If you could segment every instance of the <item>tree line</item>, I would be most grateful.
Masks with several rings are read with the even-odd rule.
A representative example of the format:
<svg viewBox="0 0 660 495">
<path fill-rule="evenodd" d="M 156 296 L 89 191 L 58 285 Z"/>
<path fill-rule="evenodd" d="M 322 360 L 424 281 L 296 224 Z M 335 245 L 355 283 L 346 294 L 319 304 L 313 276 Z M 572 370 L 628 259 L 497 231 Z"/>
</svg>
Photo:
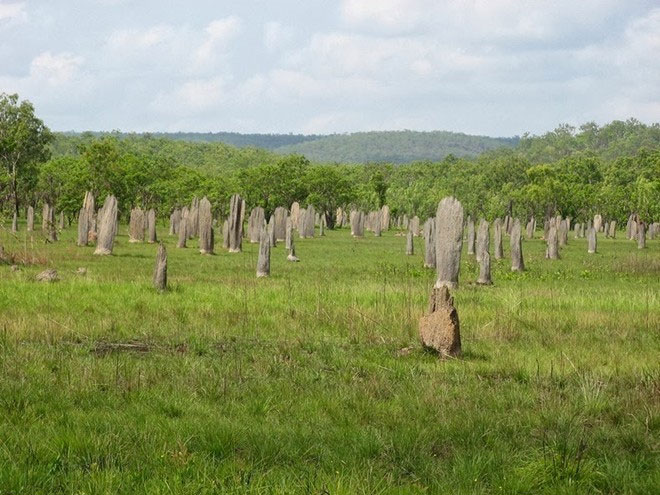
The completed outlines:
<svg viewBox="0 0 660 495">
<path fill-rule="evenodd" d="M 657 124 L 649 126 L 636 121 L 614 122 L 602 127 L 587 123 L 579 129 L 563 126 L 542 136 L 523 136 L 516 147 L 487 151 L 474 158 L 448 156 L 439 161 L 424 161 L 400 165 L 389 163 L 355 164 L 317 164 L 298 154 L 282 156 L 256 148 L 237 148 L 220 143 L 187 142 L 148 135 L 86 134 L 74 136 L 51 133 L 35 114 L 32 105 L 14 95 L 0 95 L 0 199 L 4 214 L 47 202 L 70 218 L 75 219 L 87 189 L 99 198 L 111 193 L 117 197 L 121 215 L 126 217 L 133 206 L 155 209 L 160 217 L 167 217 L 174 208 L 190 203 L 194 197 L 208 196 L 218 216 L 227 215 L 230 195 L 238 192 L 251 207 L 262 206 L 269 216 L 277 206 L 288 206 L 296 200 L 303 206 L 313 204 L 333 225 L 337 206 L 374 210 L 387 203 L 393 214 L 432 216 L 441 197 L 454 194 L 473 216 L 490 218 L 507 215 L 542 218 L 557 214 L 583 220 L 597 213 L 624 224 L 630 213 L 638 213 L 645 221 L 660 219 L 660 129 Z"/>
</svg>

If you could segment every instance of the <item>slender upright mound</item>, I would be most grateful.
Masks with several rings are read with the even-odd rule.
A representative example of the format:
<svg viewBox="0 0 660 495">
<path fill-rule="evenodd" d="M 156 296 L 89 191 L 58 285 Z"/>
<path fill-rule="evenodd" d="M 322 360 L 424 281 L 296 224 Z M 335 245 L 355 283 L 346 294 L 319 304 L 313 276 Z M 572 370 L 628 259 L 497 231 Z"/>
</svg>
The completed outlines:
<svg viewBox="0 0 660 495">
<path fill-rule="evenodd" d="M 639 223 L 635 217 L 632 221 L 631 225 L 631 229 L 630 240 L 634 240 L 637 238 L 638 232 L 638 227 Z"/>
<path fill-rule="evenodd" d="M 214 250 L 214 240 L 213 221 L 210 201 L 209 201 L 205 195 L 199 203 L 198 223 L 199 235 L 199 249 L 201 254 L 213 254 Z"/>
<path fill-rule="evenodd" d="M 272 248 L 276 247 L 276 242 L 275 223 L 275 219 L 274 215 L 271 215 L 271 216 L 268 223 L 266 227 L 268 232 L 269 241 Z"/>
<path fill-rule="evenodd" d="M 412 233 L 414 237 L 418 237 L 419 236 L 420 228 L 420 220 L 418 216 L 415 216 L 410 220 L 409 225 L 409 229 Z"/>
<path fill-rule="evenodd" d="M 300 209 L 300 206 L 298 202 L 294 202 L 291 206 L 290 211 L 290 215 L 293 225 L 293 227 L 296 231 L 299 227 Z"/>
<path fill-rule="evenodd" d="M 430 218 L 425 222 L 424 227 L 425 253 L 424 266 L 426 268 L 436 268 L 435 235 L 435 218 Z"/>
<path fill-rule="evenodd" d="M 153 278 L 153 285 L 156 290 L 163 291 L 167 289 L 167 252 L 164 245 L 161 241 L 158 247 L 155 266 Z"/>
<path fill-rule="evenodd" d="M 616 237 L 616 230 L 617 224 L 616 220 L 612 220 L 609 224 L 609 232 L 608 234 L 610 238 L 615 239 Z"/>
<path fill-rule="evenodd" d="M 640 221 L 637 226 L 637 245 L 638 249 L 645 249 L 646 247 L 646 227 L 644 222 Z"/>
<path fill-rule="evenodd" d="M 603 220 L 601 215 L 597 213 L 594 217 L 593 222 L 593 226 L 596 232 L 600 232 L 601 231 L 602 225 Z"/>
<path fill-rule="evenodd" d="M 512 223 L 510 238 L 510 246 L 512 265 L 511 270 L 515 272 L 521 272 L 525 270 L 522 247 L 522 231 L 520 220 L 516 218 Z"/>
<path fill-rule="evenodd" d="M 171 212 L 170 216 L 169 233 L 170 237 L 178 234 L 179 226 L 181 219 L 181 212 L 178 208 Z"/>
<path fill-rule="evenodd" d="M 381 237 L 382 231 L 382 220 L 381 216 L 382 214 L 380 210 L 376 212 L 375 211 L 374 219 L 373 232 L 375 237 Z"/>
<path fill-rule="evenodd" d="M 26 231 L 30 232 L 34 231 L 34 209 L 32 206 L 28 206 L 27 213 L 27 226 Z"/>
<path fill-rule="evenodd" d="M 285 247 L 287 250 L 291 250 L 293 243 L 293 223 L 290 217 L 286 220 L 285 243 Z"/>
<path fill-rule="evenodd" d="M 265 217 L 265 210 L 261 207 L 256 207 L 251 210 L 248 220 L 248 237 L 250 243 L 258 243 L 260 234 Z"/>
<path fill-rule="evenodd" d="M 336 211 L 336 221 L 335 225 L 339 228 L 343 227 L 345 222 L 345 214 L 342 208 L 338 207 Z"/>
<path fill-rule="evenodd" d="M 199 236 L 199 199 L 195 196 L 191 202 L 187 218 L 187 231 L 189 240 L 194 238 Z"/>
<path fill-rule="evenodd" d="M 381 231 L 386 231 L 389 229 L 390 221 L 390 209 L 388 205 L 383 205 L 381 209 Z"/>
<path fill-rule="evenodd" d="M 44 203 L 42 209 L 42 229 L 43 233 L 48 231 L 48 225 L 50 210 L 50 206 L 48 203 Z"/>
<path fill-rule="evenodd" d="M 422 316 L 419 328 L 421 341 L 424 347 L 437 353 L 443 357 L 454 357 L 460 355 L 461 351 L 460 326 L 457 310 L 454 306 L 454 302 L 446 286 L 433 288 L 430 299 L 428 315 Z"/>
<path fill-rule="evenodd" d="M 547 239 L 546 259 L 556 260 L 560 259 L 559 252 L 559 238 L 558 231 L 555 220 L 551 219 L 548 232 Z"/>
<path fill-rule="evenodd" d="M 568 243 L 568 219 L 564 219 L 559 222 L 558 236 L 559 244 L 561 246 L 566 246 Z"/>
<path fill-rule="evenodd" d="M 595 254 L 597 251 L 597 235 L 596 230 L 593 226 L 588 229 L 587 233 L 588 249 L 588 254 Z"/>
<path fill-rule="evenodd" d="M 107 255 L 112 254 L 117 225 L 117 199 L 112 195 L 107 196 L 99 216 L 98 225 L 98 229 L 97 246 L 94 254 L 99 255 Z"/>
<path fill-rule="evenodd" d="M 97 236 L 97 220 L 95 208 L 95 199 L 93 194 L 91 191 L 87 191 L 84 198 L 82 208 L 86 210 L 86 215 L 88 232 L 87 237 L 88 242 L 96 240 Z"/>
<path fill-rule="evenodd" d="M 288 216 L 288 212 L 286 208 L 282 207 L 277 207 L 275 210 L 273 215 L 274 217 L 275 241 L 284 241 L 286 234 L 286 223 Z"/>
<path fill-rule="evenodd" d="M 364 237 L 365 217 L 364 212 L 357 210 L 359 211 L 351 211 L 350 215 L 351 235 L 355 237 Z"/>
<path fill-rule="evenodd" d="M 270 276 L 270 241 L 268 232 L 266 228 L 263 228 L 260 234 L 259 253 L 258 257 L 256 274 L 257 278 L 266 277 Z"/>
<path fill-rule="evenodd" d="M 156 222 L 156 214 L 153 208 L 147 212 L 146 217 L 146 221 L 147 243 L 157 243 Z"/>
<path fill-rule="evenodd" d="M 313 238 L 314 236 L 316 213 L 314 208 L 312 205 L 308 205 L 308 206 L 304 211 L 304 213 L 300 212 L 299 227 L 299 233 L 301 238 Z"/>
<path fill-rule="evenodd" d="M 145 224 L 144 211 L 140 207 L 132 208 L 130 215 L 129 228 L 129 243 L 136 243 L 144 241 L 144 236 Z"/>
<path fill-rule="evenodd" d="M 489 250 L 490 238 L 489 224 L 485 219 L 481 219 L 479 223 L 476 239 L 476 261 L 480 263 L 484 252 Z"/>
<path fill-rule="evenodd" d="M 50 242 L 54 242 L 58 240 L 57 233 L 57 228 L 55 215 L 55 211 L 54 207 L 49 207 L 47 219 L 48 231 L 48 238 Z"/>
<path fill-rule="evenodd" d="M 229 248 L 229 224 L 228 220 L 224 220 L 222 228 L 223 244 L 223 248 L 228 250 Z"/>
<path fill-rule="evenodd" d="M 502 223 L 500 218 L 496 218 L 494 222 L 494 256 L 497 261 L 503 258 L 503 240 Z M 529 237 L 529 228 L 528 230 L 528 239 Z"/>
<path fill-rule="evenodd" d="M 187 234 L 188 225 L 188 221 L 187 217 L 188 215 L 188 211 L 187 207 L 184 207 L 181 212 L 180 222 L 178 226 L 178 233 L 177 248 L 186 248 L 187 246 L 188 232 Z"/>
<path fill-rule="evenodd" d="M 635 215 L 631 214 L 628 219 L 626 226 L 626 238 L 631 239 L 632 239 L 632 236 L 636 233 L 633 233 L 633 223 L 635 219 Z"/>
<path fill-rule="evenodd" d="M 319 223 L 319 236 L 325 236 L 325 231 L 327 227 L 327 221 L 326 214 L 324 213 L 320 216 Z"/>
<path fill-rule="evenodd" d="M 414 248 L 413 233 L 410 229 L 407 233 L 406 238 L 406 255 L 414 255 Z"/>
<path fill-rule="evenodd" d="M 468 216 L 467 223 L 467 254 L 471 255 L 475 255 L 475 243 L 476 239 L 474 222 L 470 216 Z"/>
<path fill-rule="evenodd" d="M 89 238 L 89 226 L 88 215 L 87 211 L 84 207 L 79 210 L 78 221 L 78 227 L 77 246 L 87 246 Z"/>
<path fill-rule="evenodd" d="M 477 280 L 477 284 L 482 285 L 492 285 L 491 271 L 490 264 L 490 255 L 488 251 L 482 253 L 480 264 L 480 269 L 479 276 Z"/>
<path fill-rule="evenodd" d="M 531 217 L 526 227 L 526 233 L 527 237 L 529 240 L 533 239 L 535 227 L 535 221 L 534 217 Z M 496 254 L 496 258 L 497 260 L 497 256 Z"/>
<path fill-rule="evenodd" d="M 437 209 L 435 223 L 436 258 L 437 278 L 435 288 L 444 287 L 453 288 L 458 287 L 458 280 L 463 239 L 463 208 L 460 201 L 452 197 L 446 197 L 440 201 Z"/>
<path fill-rule="evenodd" d="M 229 253 L 237 253 L 242 251 L 243 224 L 245 204 L 240 195 L 236 194 L 231 196 L 228 223 L 228 237 Z"/>
</svg>

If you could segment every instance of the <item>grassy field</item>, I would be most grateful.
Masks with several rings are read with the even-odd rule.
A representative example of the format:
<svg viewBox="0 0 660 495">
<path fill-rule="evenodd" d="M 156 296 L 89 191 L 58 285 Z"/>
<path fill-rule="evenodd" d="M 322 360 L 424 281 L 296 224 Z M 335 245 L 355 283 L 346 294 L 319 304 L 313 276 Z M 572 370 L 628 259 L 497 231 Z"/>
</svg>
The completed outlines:
<svg viewBox="0 0 660 495">
<path fill-rule="evenodd" d="M 176 240 L 160 232 L 168 247 L 170 291 L 159 295 L 150 286 L 157 246 L 129 244 L 123 225 L 112 257 L 93 257 L 93 247 L 75 247 L 75 225 L 64 232 L 57 244 L 45 244 L 39 232 L 30 240 L 22 229 L 16 240 L 3 230 L 0 240 L 6 251 L 40 262 L 15 271 L 0 265 L 0 494 L 288 494 L 511 494 L 599 493 L 657 494 L 660 481 L 660 240 L 640 252 L 632 241 L 599 238 L 599 254 L 587 255 L 585 240 L 570 240 L 559 261 L 545 260 L 542 240 L 524 241 L 526 273 L 511 274 L 509 259 L 493 262 L 493 287 L 474 286 L 478 268 L 472 256 L 463 258 L 460 289 L 453 292 L 461 323 L 463 358 L 443 361 L 422 350 L 417 339 L 417 322 L 426 307 L 435 272 L 422 268 L 423 240 L 416 239 L 416 256 L 405 256 L 405 239 L 388 232 L 381 238 L 352 239 L 348 230 L 329 232 L 327 237 L 295 241 L 301 263 L 287 263 L 283 243 L 272 251 L 272 277 L 256 280 L 257 245 L 245 244 L 242 254 L 199 255 L 193 240 L 185 250 L 175 249 Z M 36 283 L 34 275 L 48 267 L 59 270 L 59 283 Z M 85 276 L 75 273 L 78 267 L 88 268 Z"/>
</svg>

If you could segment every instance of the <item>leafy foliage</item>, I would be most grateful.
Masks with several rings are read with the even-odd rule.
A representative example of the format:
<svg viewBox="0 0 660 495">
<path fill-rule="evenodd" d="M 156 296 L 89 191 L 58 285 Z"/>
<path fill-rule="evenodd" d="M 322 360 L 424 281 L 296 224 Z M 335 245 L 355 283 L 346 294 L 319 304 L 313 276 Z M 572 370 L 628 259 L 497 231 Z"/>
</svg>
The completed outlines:
<svg viewBox="0 0 660 495">
<path fill-rule="evenodd" d="M 541 136 L 524 136 L 514 148 L 515 140 L 498 140 L 446 133 L 363 133 L 345 136 L 316 137 L 299 146 L 327 145 L 337 157 L 346 156 L 346 162 L 355 161 L 351 150 L 360 148 L 367 159 L 376 150 L 392 162 L 357 164 L 319 164 L 300 154 L 282 156 L 263 149 L 234 147 L 220 142 L 185 141 L 146 134 L 58 134 L 51 147 L 53 158 L 47 162 L 48 152 L 42 144 L 50 140 L 50 134 L 44 129 L 39 155 L 32 156 L 16 173 L 16 195 L 24 205 L 47 201 L 70 217 L 76 216 L 86 190 L 92 190 L 99 198 L 113 192 L 124 215 L 135 205 L 156 209 L 161 216 L 199 196 L 208 195 L 217 215 L 226 215 L 230 194 L 239 192 L 251 207 L 262 206 L 270 216 L 277 206 L 290 206 L 295 200 L 303 206 L 313 204 L 333 226 L 337 206 L 373 210 L 388 204 L 393 214 L 433 216 L 440 199 L 447 195 L 457 196 L 471 215 L 489 218 L 510 214 L 524 218 L 534 215 L 539 219 L 559 213 L 581 221 L 596 213 L 623 223 L 631 212 L 638 213 L 646 221 L 660 219 L 660 126 L 631 121 L 615 121 L 602 127 L 589 122 L 578 129 L 564 125 Z M 450 145 L 463 148 L 436 161 L 426 160 L 401 165 L 396 162 L 410 156 L 444 154 Z M 5 192 L 3 207 L 8 209 L 12 181 L 11 168 L 5 165 L 0 176 L 0 186 Z M 474 157 L 460 156 L 498 145 Z M 5 134 L 3 145 L 5 150 L 12 148 Z M 32 110 L 28 102 L 22 102 L 28 115 Z M 42 124 L 34 117 L 37 131 Z"/>
<path fill-rule="evenodd" d="M 19 95 L 0 93 L 0 167 L 3 173 L 2 185 L 6 187 L 7 193 L 4 197 L 11 196 L 14 210 L 18 212 L 19 202 L 19 186 L 23 186 L 23 193 L 27 193 L 33 185 L 36 177 L 35 167 L 38 162 L 42 162 L 49 157 L 49 151 L 47 147 L 52 138 L 52 134 L 42 121 L 35 116 L 32 104 L 25 100 L 19 103 Z"/>
</svg>

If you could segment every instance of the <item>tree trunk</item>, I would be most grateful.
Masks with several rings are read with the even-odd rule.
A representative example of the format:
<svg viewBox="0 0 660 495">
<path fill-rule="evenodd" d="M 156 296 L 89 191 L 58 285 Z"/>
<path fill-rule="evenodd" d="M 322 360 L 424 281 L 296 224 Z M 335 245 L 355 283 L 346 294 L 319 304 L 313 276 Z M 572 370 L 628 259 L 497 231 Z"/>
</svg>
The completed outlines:
<svg viewBox="0 0 660 495">
<path fill-rule="evenodd" d="M 12 166 L 12 189 L 14 204 L 14 211 L 17 216 L 19 213 L 19 204 L 17 186 L 17 176 L 16 165 L 15 162 Z"/>
<path fill-rule="evenodd" d="M 334 228 L 336 221 L 336 208 L 333 212 L 332 209 L 329 210 L 325 212 L 327 228 L 331 229 L 335 229 Z"/>
</svg>

